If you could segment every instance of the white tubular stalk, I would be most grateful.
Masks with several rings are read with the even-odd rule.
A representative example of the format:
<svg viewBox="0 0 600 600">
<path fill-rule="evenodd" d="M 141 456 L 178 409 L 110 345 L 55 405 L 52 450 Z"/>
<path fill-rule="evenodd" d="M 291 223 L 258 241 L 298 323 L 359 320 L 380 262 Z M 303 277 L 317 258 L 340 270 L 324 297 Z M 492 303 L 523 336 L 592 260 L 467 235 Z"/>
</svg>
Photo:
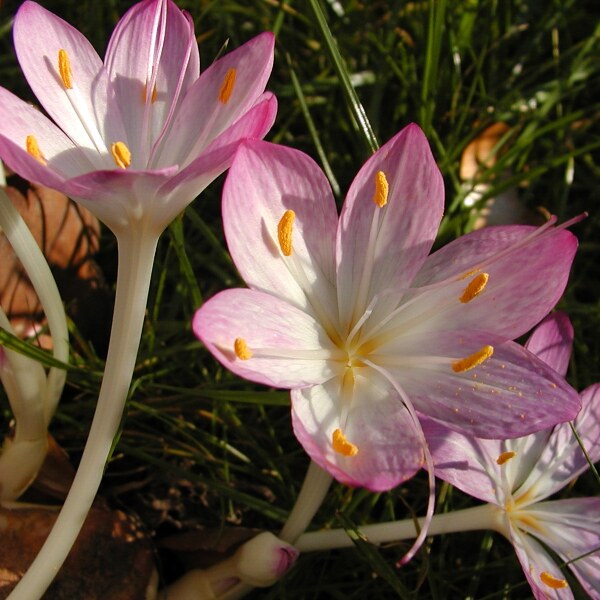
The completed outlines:
<svg viewBox="0 0 600 600">
<path fill-rule="evenodd" d="M 477 530 L 494 530 L 502 532 L 501 511 L 496 505 L 486 504 L 457 511 L 434 515 L 428 529 L 428 535 L 438 535 L 448 533 Z M 417 537 L 418 533 L 415 520 L 408 519 L 400 521 L 361 526 L 360 531 L 370 543 L 377 544 L 388 543 Z M 351 547 L 355 545 L 345 529 L 337 529 L 306 533 L 298 538 L 294 545 L 300 552 L 306 552 Z M 417 520 L 420 529 L 425 519 L 421 518 Z"/>
<path fill-rule="evenodd" d="M 119 256 L 116 297 L 107 361 L 98 401 L 88 439 L 74 481 L 56 522 L 46 541 L 29 569 L 10 595 L 10 600 L 39 600 L 61 567 L 78 535 L 96 495 L 111 448 L 121 420 L 131 381 L 140 341 L 158 234 L 147 232 L 139 221 L 117 237 Z"/>
<path fill-rule="evenodd" d="M 46 316 L 53 344 L 53 357 L 66 364 L 69 355 L 68 332 L 65 312 L 57 286 L 48 264 L 43 254 L 24 221 L 6 194 L 4 190 L 0 188 L 0 226 L 28 275 L 30 280 L 41 303 Z M 47 427 L 55 411 L 63 389 L 66 377 L 66 373 L 63 369 L 51 368 L 48 374 L 45 394 L 42 399 L 44 406 L 45 423 Z"/>
</svg>

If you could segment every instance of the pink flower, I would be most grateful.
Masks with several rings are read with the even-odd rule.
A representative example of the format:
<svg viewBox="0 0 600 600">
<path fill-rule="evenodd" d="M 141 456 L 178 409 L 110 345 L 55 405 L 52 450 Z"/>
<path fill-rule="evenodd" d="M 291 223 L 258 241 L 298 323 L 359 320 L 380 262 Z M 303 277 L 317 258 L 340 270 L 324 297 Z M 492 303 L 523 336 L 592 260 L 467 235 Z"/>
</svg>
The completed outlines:
<svg viewBox="0 0 600 600">
<path fill-rule="evenodd" d="M 224 291 L 204 304 L 194 316 L 194 332 L 224 366 L 241 376 L 267 385 L 291 389 L 293 431 L 313 460 L 343 483 L 386 491 L 414 474 L 426 459 L 422 434 L 414 409 L 468 433 L 493 437 L 515 437 L 574 417 L 580 406 L 576 393 L 549 367 L 511 340 L 533 327 L 555 304 L 564 288 L 576 246 L 574 235 L 561 229 L 518 226 L 490 228 L 460 238 L 428 257 L 444 209 L 443 183 L 424 135 L 416 125 L 407 126 L 369 159 L 353 181 L 339 219 L 331 189 L 319 167 L 302 152 L 258 141 L 244 142 L 235 158 L 224 187 L 223 216 L 226 237 L 233 260 L 250 288 Z"/>
<path fill-rule="evenodd" d="M 568 423 L 518 439 L 499 441 L 470 438 L 431 422 L 424 422 L 424 428 L 435 463 L 435 475 L 473 496 L 498 507 L 494 527 L 512 542 L 527 579 L 537 600 L 573 598 L 573 593 L 559 567 L 545 548 L 549 548 L 565 561 L 578 578 L 584 590 L 593 598 L 600 597 L 600 497 L 545 500 L 580 475 L 589 465 Z M 535 330 L 527 347 L 563 375 L 567 370 L 573 334 L 570 322 L 564 314 L 554 313 Z M 600 460 L 600 384 L 595 384 L 581 393 L 582 408 L 573 425 L 592 463 Z"/>
<path fill-rule="evenodd" d="M 267 32 L 221 58 L 200 74 L 198 50 L 191 17 L 169 0 L 146 0 L 133 6 L 118 23 L 109 43 L 104 64 L 84 35 L 52 13 L 28 0 L 20 8 L 14 21 L 14 42 L 19 61 L 29 84 L 51 119 L 0 87 L 0 155 L 19 175 L 63 192 L 80 201 L 116 233 L 139 221 L 154 235 L 158 235 L 187 204 L 228 167 L 238 143 L 246 137 L 263 137 L 273 124 L 277 102 L 272 94 L 263 92 L 272 67 L 274 37 Z"/>
</svg>

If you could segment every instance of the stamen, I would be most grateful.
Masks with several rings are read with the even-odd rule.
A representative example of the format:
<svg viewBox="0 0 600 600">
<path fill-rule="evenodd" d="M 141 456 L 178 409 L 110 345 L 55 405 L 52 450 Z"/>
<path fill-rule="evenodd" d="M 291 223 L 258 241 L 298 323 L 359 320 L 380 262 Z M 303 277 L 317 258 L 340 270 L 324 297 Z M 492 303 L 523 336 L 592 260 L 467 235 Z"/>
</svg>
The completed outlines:
<svg viewBox="0 0 600 600">
<path fill-rule="evenodd" d="M 486 345 L 478 351 L 471 355 L 462 359 L 457 360 L 452 363 L 452 371 L 459 373 L 468 371 L 480 365 L 493 355 L 494 349 L 492 345 Z"/>
<path fill-rule="evenodd" d="M 459 299 L 461 303 L 467 303 L 471 301 L 483 291 L 487 284 L 489 277 L 489 273 L 480 273 L 473 278 L 465 288 L 463 293 Z"/>
<path fill-rule="evenodd" d="M 71 67 L 69 58 L 67 53 L 65 49 L 60 49 L 58 55 L 58 63 L 59 73 L 62 80 L 63 84 L 66 89 L 73 89 L 73 81 Z"/>
<path fill-rule="evenodd" d="M 242 338 L 236 338 L 234 342 L 234 351 L 237 357 L 241 360 L 246 360 L 250 359 L 253 355 L 252 351 L 248 347 L 246 341 Z"/>
<path fill-rule="evenodd" d="M 286 256 L 291 256 L 292 252 L 292 230 L 295 217 L 295 212 L 292 210 L 286 210 L 278 224 L 278 239 L 282 253 Z"/>
<path fill-rule="evenodd" d="M 124 142 L 119 141 L 112 144 L 111 149 L 111 153 L 115 162 L 118 167 L 122 169 L 126 169 L 130 166 L 131 162 L 131 153 L 130 151 Z"/>
<path fill-rule="evenodd" d="M 387 204 L 388 195 L 389 189 L 389 185 L 385 173 L 382 171 L 378 171 L 375 176 L 375 193 L 373 198 L 373 202 L 380 208 L 381 208 Z"/>
<path fill-rule="evenodd" d="M 223 82 L 220 88 L 218 97 L 220 102 L 225 105 L 229 100 L 233 91 L 236 79 L 236 69 L 230 68 L 225 75 Z"/>
<path fill-rule="evenodd" d="M 39 162 L 43 165 L 47 165 L 47 161 L 41 151 L 38 144 L 37 140 L 34 135 L 27 135 L 25 144 L 27 152 Z"/>
<path fill-rule="evenodd" d="M 341 429 L 337 428 L 332 435 L 332 446 L 335 451 L 340 454 L 344 456 L 348 456 L 352 457 L 358 455 L 358 447 L 347 440 Z"/>
<path fill-rule="evenodd" d="M 547 572 L 542 572 L 540 575 L 540 579 L 544 584 L 553 589 L 559 589 L 568 587 L 568 584 L 566 580 L 557 578 Z"/>
<path fill-rule="evenodd" d="M 152 92 L 150 99 L 151 103 L 155 103 L 157 99 L 157 93 L 156 82 L 155 82 L 153 87 Z M 142 103 L 146 103 L 147 99 L 147 94 L 148 90 L 147 87 L 148 87 L 146 82 L 143 87 L 142 94 Z"/>
<path fill-rule="evenodd" d="M 502 465 L 504 464 L 514 457 L 517 454 L 513 451 L 508 451 L 501 453 L 496 460 L 497 465 Z"/>
</svg>

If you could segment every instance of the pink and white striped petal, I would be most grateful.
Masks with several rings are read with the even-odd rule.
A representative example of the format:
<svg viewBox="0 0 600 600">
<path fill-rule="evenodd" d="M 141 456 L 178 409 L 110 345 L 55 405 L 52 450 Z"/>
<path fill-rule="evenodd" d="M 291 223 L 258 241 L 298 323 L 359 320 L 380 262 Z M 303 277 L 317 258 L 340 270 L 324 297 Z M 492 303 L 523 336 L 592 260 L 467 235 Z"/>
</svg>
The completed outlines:
<svg viewBox="0 0 600 600">
<path fill-rule="evenodd" d="M 376 362 L 387 367 L 395 379 L 401 383 L 418 411 L 464 433 L 485 438 L 502 439 L 521 436 L 551 427 L 557 423 L 574 419 L 581 406 L 578 394 L 554 370 L 516 343 L 503 341 L 485 333 L 439 332 L 433 337 L 413 336 L 399 337 L 381 350 Z"/>
<path fill-rule="evenodd" d="M 281 300 L 265 293 L 246 289 L 232 289 L 221 292 L 206 302 L 195 314 L 192 325 L 194 332 L 220 362 L 231 371 L 247 379 L 268 385 L 285 388 L 296 388 L 323 383 L 333 376 L 332 359 L 340 353 L 331 343 L 319 323 L 309 315 Z"/>
<path fill-rule="evenodd" d="M 362 314 L 375 296 L 385 290 L 397 291 L 408 287 L 431 249 L 443 213 L 444 201 L 443 181 L 424 134 L 416 125 L 409 125 L 378 150 L 363 166 L 352 183 L 342 210 L 337 238 L 337 284 L 341 323 L 355 322 Z M 389 313 L 388 303 L 391 299 L 386 295 L 375 308 L 375 315 Z M 378 194 L 385 195 L 385 205 L 380 207 L 374 200 Z M 380 178 L 379 172 L 384 174 L 385 184 Z"/>
<path fill-rule="evenodd" d="M 547 364 L 561 375 L 565 376 L 568 368 L 571 355 L 574 335 L 573 327 L 567 315 L 564 312 L 558 311 L 551 314 L 541 323 L 536 328 L 525 345 L 526 348 Z"/>
<path fill-rule="evenodd" d="M 326 312 L 324 318 L 331 323 L 336 317 L 334 311 L 336 300 L 333 284 L 335 276 L 334 250 L 337 213 L 332 193 L 324 174 L 309 157 L 299 151 L 259 141 L 247 141 L 239 150 L 231 167 L 223 195 L 223 223 L 230 253 L 241 275 L 250 287 L 272 294 L 314 315 L 320 314 L 319 306 Z M 291 227 L 291 256 L 284 256 L 278 238 L 279 224 L 286 211 L 293 211 L 295 219 Z"/>
<path fill-rule="evenodd" d="M 361 486 L 374 491 L 389 490 L 414 475 L 424 464 L 423 450 L 411 418 L 393 387 L 376 372 L 371 371 L 366 377 L 357 376 L 347 420 L 343 415 L 344 398 L 340 398 L 339 381 L 335 379 L 318 386 L 302 389 L 292 390 L 292 423 L 296 437 L 313 460 L 341 482 L 351 486 Z M 354 456 L 345 456 L 332 448 L 332 436 L 335 429 L 340 429 L 351 444 L 355 445 L 358 450 Z"/>
<path fill-rule="evenodd" d="M 156 151 L 154 162 L 157 166 L 176 163 L 185 166 L 195 157 L 202 153 L 210 143 L 232 125 L 256 103 L 258 97 L 263 93 L 272 69 L 273 61 L 274 35 L 267 32 L 257 36 L 215 62 L 203 72 L 197 80 L 189 89 L 169 129 L 169 135 Z M 198 114 L 198 106 L 202 107 L 202 114 Z"/>
</svg>

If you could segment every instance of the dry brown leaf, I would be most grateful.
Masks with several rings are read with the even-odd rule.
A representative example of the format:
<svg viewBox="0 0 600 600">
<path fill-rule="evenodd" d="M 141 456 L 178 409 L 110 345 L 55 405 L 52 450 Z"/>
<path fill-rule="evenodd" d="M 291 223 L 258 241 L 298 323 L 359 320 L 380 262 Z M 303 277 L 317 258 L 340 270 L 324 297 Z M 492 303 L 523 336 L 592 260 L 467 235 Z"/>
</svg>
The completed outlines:
<svg viewBox="0 0 600 600">
<path fill-rule="evenodd" d="M 93 508 L 70 554 L 47 593 L 43 596 L 44 600 L 141 600 L 155 597 L 156 581 L 153 550 L 149 541 L 122 512 Z M 56 520 L 58 510 L 30 505 L 24 508 L 10 509 L 0 506 L 0 534 L 2 541 L 0 545 L 0 600 L 6 598 L 31 563 Z"/>
</svg>

